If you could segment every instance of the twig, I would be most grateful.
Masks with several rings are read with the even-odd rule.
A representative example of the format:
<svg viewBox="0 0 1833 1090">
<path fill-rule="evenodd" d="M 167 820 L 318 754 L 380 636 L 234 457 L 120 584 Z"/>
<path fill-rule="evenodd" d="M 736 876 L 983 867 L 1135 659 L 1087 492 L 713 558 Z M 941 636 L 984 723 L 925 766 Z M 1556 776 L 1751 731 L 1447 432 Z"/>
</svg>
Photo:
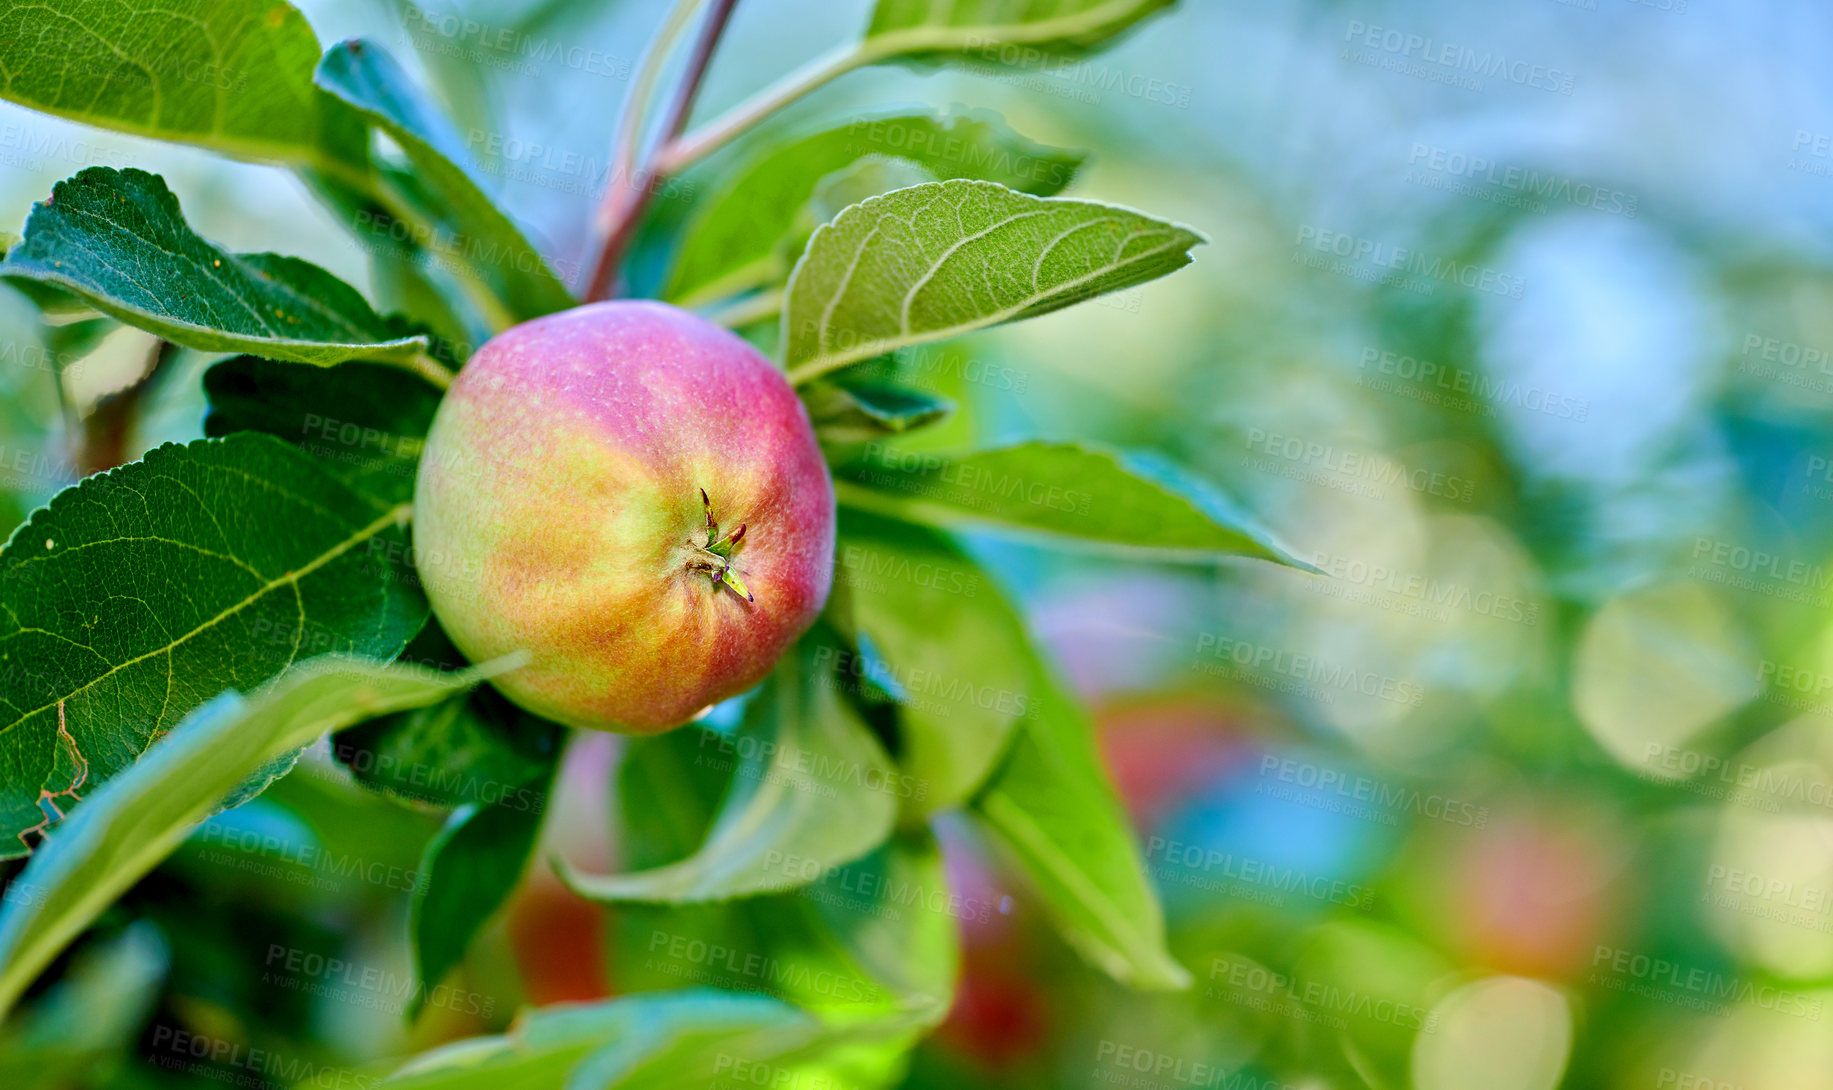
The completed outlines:
<svg viewBox="0 0 1833 1090">
<path fill-rule="evenodd" d="M 449 388 L 455 377 L 454 373 L 425 351 L 419 351 L 406 364 L 407 368 L 442 390 Z"/>
<path fill-rule="evenodd" d="M 671 136 L 654 160 L 654 169 L 658 176 L 674 175 L 711 154 L 765 118 L 837 77 L 879 60 L 883 51 L 863 41 L 836 49 L 817 58 L 685 137 Z"/>
<path fill-rule="evenodd" d="M 147 362 L 141 375 L 129 386 L 100 398 L 80 421 L 70 439 L 74 446 L 73 462 L 84 476 L 115 468 L 128 460 L 131 432 L 154 382 L 177 349 L 171 342 L 156 338 L 148 352 Z"/>
<path fill-rule="evenodd" d="M 661 130 L 661 139 L 665 145 L 678 137 L 683 131 L 701 87 L 712 56 L 736 5 L 736 0 L 714 0 L 676 96 Z"/>
<path fill-rule="evenodd" d="M 672 20 L 659 35 L 645 61 L 644 85 L 633 87 L 620 128 L 620 141 L 609 184 L 613 186 L 601 204 L 598 224 L 603 240 L 583 296 L 587 302 L 608 297 L 622 258 L 655 191 L 659 176 L 637 184 L 638 176 L 653 173 L 649 168 L 639 167 L 643 138 L 642 108 L 652 90 L 670 46 L 682 28 Z M 666 145 L 681 134 L 713 54 L 737 0 L 713 0 L 659 136 Z M 676 15 L 691 9 L 692 3 L 684 3 L 676 9 Z"/>
</svg>

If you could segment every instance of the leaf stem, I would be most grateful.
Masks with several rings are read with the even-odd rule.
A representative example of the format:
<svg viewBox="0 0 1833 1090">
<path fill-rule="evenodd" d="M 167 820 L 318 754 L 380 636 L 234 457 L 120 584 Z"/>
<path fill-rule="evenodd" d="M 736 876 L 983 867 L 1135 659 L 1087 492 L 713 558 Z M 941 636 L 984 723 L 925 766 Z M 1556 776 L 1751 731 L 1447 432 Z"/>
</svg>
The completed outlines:
<svg viewBox="0 0 1833 1090">
<path fill-rule="evenodd" d="M 671 138 L 655 158 L 654 167 L 658 175 L 674 175 L 716 151 L 765 118 L 836 78 L 879 59 L 883 50 L 864 42 L 853 42 L 820 56 L 686 136 Z"/>
<path fill-rule="evenodd" d="M 408 368 L 442 390 L 449 388 L 455 377 L 455 373 L 437 361 L 428 352 L 422 351 L 415 354 L 406 364 Z"/>
<path fill-rule="evenodd" d="M 680 0 L 649 49 L 620 121 L 619 137 L 606 193 L 598 211 L 596 226 L 601 242 L 582 297 L 588 302 L 610 296 L 617 269 L 656 187 L 650 183 L 660 178 L 638 180 L 652 171 L 641 167 L 643 152 L 643 114 L 677 38 L 683 31 L 700 0 Z M 712 56 L 737 0 L 712 0 L 700 34 L 661 128 L 661 140 L 672 141 L 683 129 Z"/>
</svg>

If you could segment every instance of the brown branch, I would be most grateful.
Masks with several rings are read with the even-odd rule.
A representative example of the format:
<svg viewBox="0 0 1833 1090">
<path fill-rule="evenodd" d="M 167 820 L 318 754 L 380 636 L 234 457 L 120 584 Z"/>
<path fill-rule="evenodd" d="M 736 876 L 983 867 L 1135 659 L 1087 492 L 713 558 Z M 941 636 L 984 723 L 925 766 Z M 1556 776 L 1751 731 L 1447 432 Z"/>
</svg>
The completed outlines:
<svg viewBox="0 0 1833 1090">
<path fill-rule="evenodd" d="M 71 461 L 84 476 L 115 468 L 128 460 L 131 433 L 154 383 L 177 350 L 171 342 L 159 338 L 149 351 L 149 361 L 142 375 L 126 388 L 101 397 L 68 437 L 73 449 Z"/>
<path fill-rule="evenodd" d="M 626 194 L 615 203 L 610 227 L 598 254 L 584 296 L 584 301 L 589 302 L 609 297 L 623 256 L 633 238 L 661 177 L 645 178 L 642 185 L 633 184 L 649 167 L 624 171 L 614 170 L 610 184 L 623 186 Z M 738 0 L 713 0 L 700 34 L 661 131 L 660 142 L 666 146 L 683 132 L 712 56 Z"/>
</svg>

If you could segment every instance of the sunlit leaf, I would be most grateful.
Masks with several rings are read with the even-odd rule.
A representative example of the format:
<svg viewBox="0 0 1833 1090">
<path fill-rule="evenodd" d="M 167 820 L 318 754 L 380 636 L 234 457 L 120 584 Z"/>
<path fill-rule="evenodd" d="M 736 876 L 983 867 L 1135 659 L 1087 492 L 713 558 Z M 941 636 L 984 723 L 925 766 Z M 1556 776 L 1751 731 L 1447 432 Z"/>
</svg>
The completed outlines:
<svg viewBox="0 0 1833 1090">
<path fill-rule="evenodd" d="M 34 976 L 107 905 L 165 858 L 219 802 L 262 765 L 306 746 L 327 732 L 365 717 L 436 700 L 477 680 L 473 676 L 325 655 L 295 669 L 271 687 L 246 697 L 227 692 L 197 709 L 162 742 L 105 786 L 50 836 L 16 880 L 0 914 L 0 1014 L 10 1007 Z"/>
<path fill-rule="evenodd" d="M 530 319 L 575 305 L 573 298 L 545 260 L 514 223 L 483 190 L 467 167 L 470 158 L 452 121 L 423 96 L 385 49 L 371 41 L 355 40 L 339 43 L 326 53 L 315 74 L 318 85 L 345 102 L 388 133 L 416 168 L 418 181 L 433 195 L 442 218 L 456 234 L 448 246 L 468 270 L 474 271 L 493 289 L 517 319 Z"/>
<path fill-rule="evenodd" d="M 833 652 L 810 638 L 783 662 L 747 706 L 743 724 L 733 736 L 707 731 L 696 736 L 701 758 L 719 770 L 732 769 L 733 779 L 704 843 L 693 855 L 669 864 L 621 875 L 589 876 L 564 868 L 563 875 L 580 894 L 599 900 L 687 902 L 717 900 L 782 890 L 806 884 L 808 876 L 770 862 L 790 853 L 823 867 L 842 865 L 874 849 L 890 832 L 897 806 L 898 775 L 876 740 L 839 694 Z"/>
<path fill-rule="evenodd" d="M 855 460 L 836 468 L 837 493 L 843 504 L 941 526 L 979 525 L 1022 530 L 1137 550 L 1164 558 L 1201 560 L 1228 555 L 1256 557 L 1308 569 L 1273 541 L 1271 534 L 1209 487 L 1161 462 L 1073 443 L 1032 441 L 1007 447 L 953 454 L 903 449 L 889 443 L 868 444 Z"/>
<path fill-rule="evenodd" d="M 364 130 L 357 115 L 312 85 L 312 72 L 321 52 L 315 36 L 300 11 L 281 0 L 75 0 L 57 4 L 10 4 L 0 9 L 0 97 L 50 114 L 152 138 L 194 144 L 242 158 L 309 164 L 346 173 L 364 161 Z"/>
<path fill-rule="evenodd" d="M 1173 0 L 889 0 L 877 0 L 866 39 L 884 53 L 933 59 L 966 59 L 1036 66 L 1045 51 L 1078 53 L 1104 44 L 1154 12 L 1173 5 Z"/>
<path fill-rule="evenodd" d="M 709 1086 L 730 1073 L 735 1063 L 784 1067 L 849 1041 L 870 1040 L 907 1032 L 909 1019 L 894 1019 L 868 1026 L 829 1027 L 788 1003 L 768 996 L 691 988 L 671 992 L 630 996 L 599 1004 L 547 1008 L 529 1013 L 504 1036 L 464 1040 L 418 1057 L 396 1072 L 385 1084 L 396 1090 L 473 1090 L 591 1088 L 595 1090 L 677 1090 L 685 1086 Z"/>
<path fill-rule="evenodd" d="M 494 912 L 508 899 L 527 863 L 540 828 L 543 810 L 512 805 L 470 804 L 455 811 L 443 829 L 428 846 L 418 871 L 425 876 L 425 887 L 416 891 L 409 923 L 419 984 L 414 993 L 415 1010 L 463 956 L 469 943 Z"/>
<path fill-rule="evenodd" d="M 1162 909 L 1146 874 L 1127 816 L 1100 762 L 1090 721 L 1041 661 L 1034 661 L 1030 685 L 1037 698 L 1037 712 L 1019 731 L 1003 764 L 973 805 L 973 811 L 998 838 L 1036 890 L 1044 910 L 1067 941 L 1093 963 L 1126 985 L 1144 989 L 1176 989 L 1188 986 L 1191 976 L 1166 950 Z"/>
<path fill-rule="evenodd" d="M 24 240 L 0 264 L 0 277 L 53 285 L 81 296 L 102 312 L 179 344 L 208 351 L 247 352 L 265 357 L 323 365 L 358 357 L 410 363 L 427 348 L 427 340 L 376 314 L 358 292 L 324 270 L 300 259 L 272 254 L 230 254 L 192 232 L 185 223 L 177 200 L 159 176 L 139 170 L 92 167 L 54 186 L 52 199 L 33 205 Z"/>
<path fill-rule="evenodd" d="M 399 565 L 378 564 L 370 554 L 405 555 L 405 509 L 353 489 L 313 458 L 268 435 L 243 434 L 158 448 L 145 458 L 67 489 L 14 533 L 0 559 L 0 856 L 25 854 L 24 832 L 40 826 L 125 768 L 196 706 L 224 691 L 255 686 L 297 661 L 326 651 L 392 658 L 424 623 L 428 608 L 417 587 L 397 577 Z"/>
<path fill-rule="evenodd" d="M 906 188 L 855 204 L 814 234 L 788 285 L 781 332 L 791 379 L 799 384 L 837 368 L 913 344 L 954 336 L 998 323 L 1045 314 L 1080 301 L 1157 278 L 1190 263 L 1189 249 L 1204 240 L 1195 231 L 1115 206 L 1067 199 L 1033 197 L 987 181 L 945 181 Z"/>
<path fill-rule="evenodd" d="M 722 175 L 719 187 L 699 204 L 697 212 L 683 229 L 666 297 L 690 304 L 736 289 L 779 281 L 786 276 L 802 247 L 784 247 L 783 240 L 795 230 L 798 215 L 815 197 L 822 181 L 869 157 L 908 162 L 935 179 L 972 178 L 995 182 L 1042 196 L 1054 195 L 1070 184 L 1082 162 L 1082 153 L 1037 144 L 1015 133 L 996 115 L 983 111 L 937 114 L 927 110 L 853 118 L 849 123 L 776 144 Z M 801 231 L 831 218 L 837 207 Z M 847 204 L 884 190 L 856 194 Z"/>
<path fill-rule="evenodd" d="M 905 811 L 919 816 L 956 806 L 978 788 L 1006 746 L 1015 723 L 1035 712 L 1025 651 L 1029 638 L 1021 618 L 981 568 L 939 533 L 847 510 L 843 513 L 837 551 L 837 577 L 852 605 L 854 624 L 876 658 L 853 666 L 890 692 L 898 702 L 901 743 L 899 766 L 919 787 L 905 801 Z"/>
</svg>

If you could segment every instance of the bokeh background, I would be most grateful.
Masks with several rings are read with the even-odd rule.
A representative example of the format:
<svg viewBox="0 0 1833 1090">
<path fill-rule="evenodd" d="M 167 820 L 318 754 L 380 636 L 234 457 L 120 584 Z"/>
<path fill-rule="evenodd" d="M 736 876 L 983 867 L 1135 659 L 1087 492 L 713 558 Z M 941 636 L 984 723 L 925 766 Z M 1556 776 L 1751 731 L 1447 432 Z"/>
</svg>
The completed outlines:
<svg viewBox="0 0 1833 1090">
<path fill-rule="evenodd" d="M 956 398 L 963 411 L 908 447 L 1073 435 L 1150 451 L 1233 497 L 1328 574 L 1316 578 L 1266 565 L 1152 566 L 973 539 L 1093 707 L 1194 988 L 1176 996 L 1132 995 L 1078 961 L 964 827 L 947 837 L 952 877 L 978 902 L 957 1009 L 912 1064 L 908 1087 L 1639 1088 L 1778 1090 L 1833 1086 L 1833 188 L 1832 9 L 1813 0 L 1186 1 L 1082 66 L 993 73 L 884 68 L 849 75 L 784 115 L 788 132 L 911 102 L 991 108 L 1032 139 L 1094 152 L 1071 195 L 1121 202 L 1198 227 L 1211 242 L 1176 276 L 1055 315 L 910 354 L 904 378 Z M 212 824 L 130 895 L 64 969 L 69 1001 L 12 1034 L 56 1037 L 107 1086 L 276 1085 L 348 1072 L 442 1039 L 500 1028 L 519 1004 L 615 993 L 615 927 L 538 873 L 474 953 L 460 994 L 408 1029 L 375 989 L 288 962 L 297 950 L 407 972 L 399 937 L 417 856 L 438 820 L 363 794 L 321 760 Z M 502 199 L 570 273 L 604 177 L 613 122 L 661 4 L 546 0 L 302 0 L 321 41 L 366 34 L 417 66 L 453 110 Z M 366 257 L 289 173 L 64 123 L 0 103 L 0 230 L 16 231 L 53 182 L 95 162 L 163 172 L 197 231 L 232 248 L 297 254 L 366 285 Z M 75 431 L 115 427 L 111 395 L 149 366 L 152 341 L 135 331 L 44 330 L 26 300 L 0 288 L 0 517 L 9 525 L 83 471 L 69 456 Z M 868 5 L 852 0 L 742 0 L 699 103 L 706 117 L 862 27 Z M 601 797 L 615 745 L 598 738 L 574 749 L 547 846 L 585 861 L 615 862 Z M 200 435 L 202 355 L 178 352 L 124 430 L 125 455 Z M 328 884 L 275 839 L 377 864 Z"/>
</svg>

